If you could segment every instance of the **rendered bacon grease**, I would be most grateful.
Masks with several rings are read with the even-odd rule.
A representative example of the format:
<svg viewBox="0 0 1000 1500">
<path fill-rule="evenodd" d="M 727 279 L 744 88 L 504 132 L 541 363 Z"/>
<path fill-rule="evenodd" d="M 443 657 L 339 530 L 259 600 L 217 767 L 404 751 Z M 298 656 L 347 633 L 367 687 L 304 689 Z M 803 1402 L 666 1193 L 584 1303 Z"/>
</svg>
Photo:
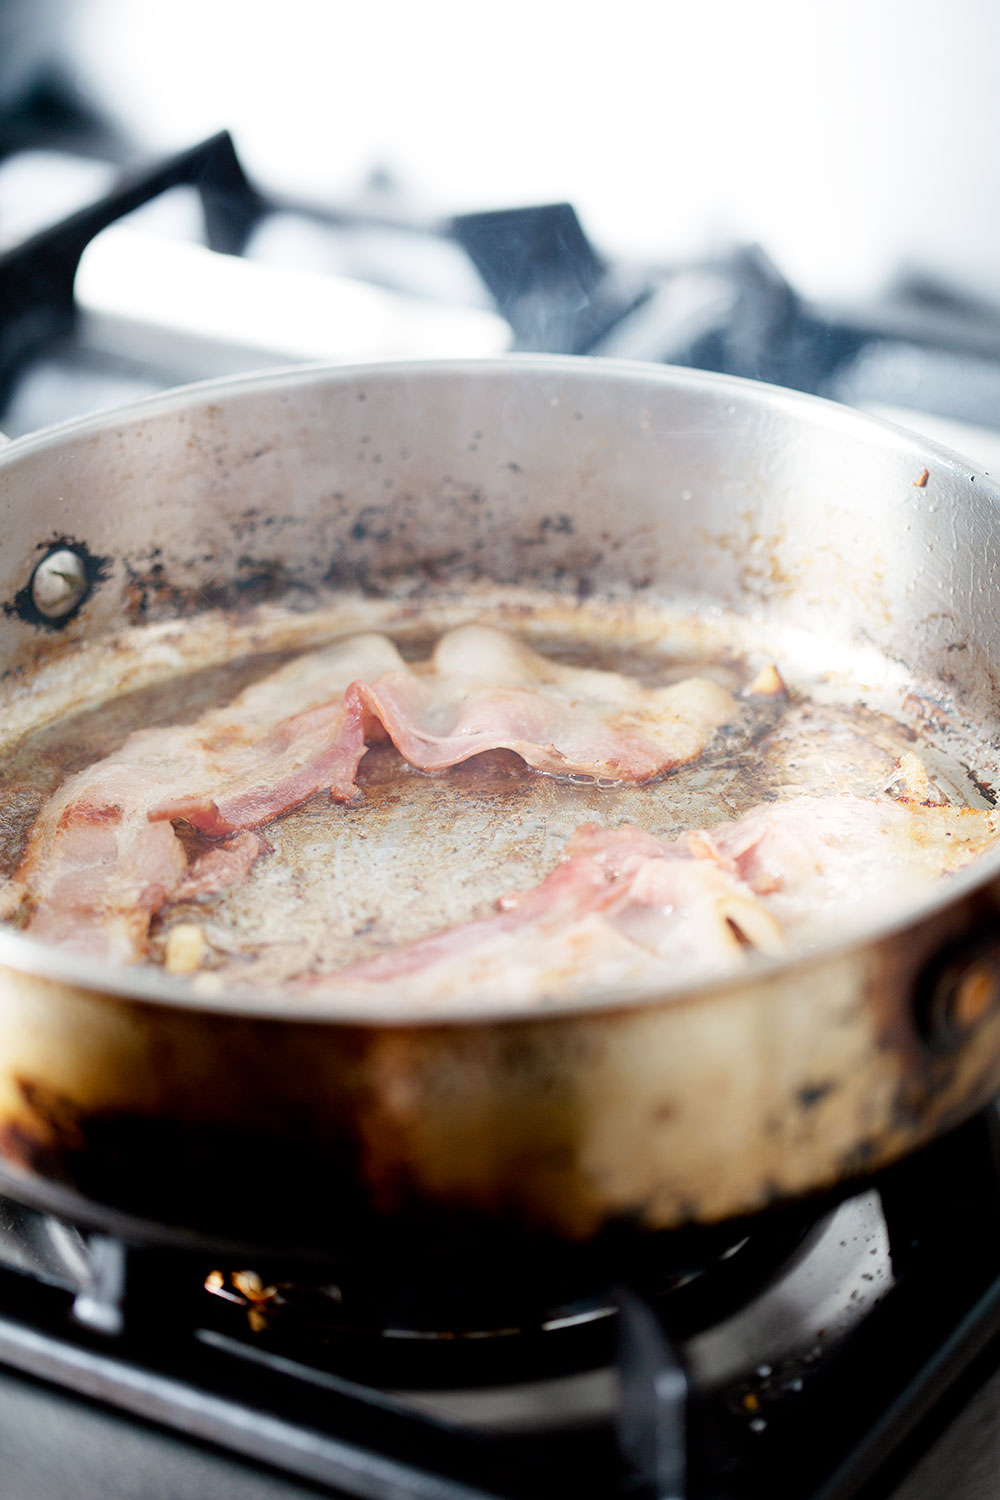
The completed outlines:
<svg viewBox="0 0 1000 1500">
<path fill-rule="evenodd" d="M 840 921 L 877 907 L 906 905 L 932 880 L 963 865 L 987 848 L 1000 830 L 1000 813 L 902 800 L 844 795 L 822 798 L 803 796 L 759 807 L 740 819 L 665 842 L 634 826 L 610 830 L 591 824 L 580 828 L 566 848 L 564 861 L 537 888 L 503 897 L 498 912 L 333 974 L 301 981 L 303 988 L 318 996 L 358 997 L 392 984 L 423 1004 L 445 1007 L 476 997 L 524 1006 L 561 993 L 723 974 L 743 966 L 749 951 L 778 955 L 794 937 L 813 936 L 834 903 Z"/>
<path fill-rule="evenodd" d="M 992 844 L 1000 830 L 1000 814 L 938 801 L 923 764 L 910 750 L 894 755 L 837 725 L 832 740 L 848 746 L 847 764 L 894 766 L 892 778 L 868 796 L 831 785 L 825 796 L 785 783 L 739 817 L 665 837 L 633 825 L 598 826 L 583 815 L 560 855 L 555 844 L 535 879 L 464 920 L 400 941 L 360 961 L 310 951 L 295 940 L 271 944 L 265 957 L 228 943 L 198 914 L 252 876 L 257 860 L 277 860 L 278 819 L 319 796 L 361 809 L 351 837 L 364 839 L 368 804 L 357 783 L 360 762 L 373 744 L 419 771 L 454 777 L 461 763 L 501 749 L 523 761 L 519 782 L 538 773 L 598 787 L 650 786 L 652 815 L 667 822 L 677 794 L 679 767 L 712 780 L 722 764 L 694 766 L 728 725 L 744 770 L 753 772 L 759 734 L 783 734 L 795 743 L 794 715 L 775 667 L 766 667 L 740 696 L 699 675 L 661 687 L 611 671 L 564 664 L 491 627 L 470 624 L 444 634 L 427 660 L 409 665 L 386 635 L 357 635 L 295 658 L 191 723 L 132 732 L 119 748 L 66 780 L 40 809 L 14 875 L 0 893 L 0 912 L 36 938 L 87 957 L 131 964 L 158 952 L 167 969 L 214 993 L 257 985 L 320 1005 L 390 997 L 431 1010 L 459 1009 L 476 1000 L 520 1008 L 640 984 L 669 984 L 736 971 L 755 953 L 774 955 L 822 936 L 833 912 L 839 924 L 907 904 L 934 880 L 967 864 Z M 805 743 L 785 758 L 784 771 L 802 767 L 823 741 L 804 719 Z M 571 786 L 570 830 L 584 789 Z M 449 834 L 462 839 L 461 810 Z"/>
<path fill-rule="evenodd" d="M 339 802 L 355 797 L 357 769 L 369 741 L 389 738 L 410 764 L 425 772 L 450 767 L 491 749 L 511 750 L 535 771 L 624 782 L 642 782 L 696 758 L 738 708 L 727 689 L 699 677 L 653 689 L 618 673 L 560 665 L 499 630 L 472 624 L 445 634 L 429 662 L 409 667 L 389 638 L 368 633 L 304 654 L 189 725 L 134 732 L 119 750 L 68 779 L 40 811 L 15 875 L 0 897 L 0 914 L 16 917 L 31 936 L 90 957 L 132 963 L 145 955 L 151 918 L 173 899 L 205 895 L 241 881 L 267 845 L 257 830 L 325 788 Z M 189 866 L 185 845 L 173 825 L 177 821 L 222 840 Z"/>
</svg>

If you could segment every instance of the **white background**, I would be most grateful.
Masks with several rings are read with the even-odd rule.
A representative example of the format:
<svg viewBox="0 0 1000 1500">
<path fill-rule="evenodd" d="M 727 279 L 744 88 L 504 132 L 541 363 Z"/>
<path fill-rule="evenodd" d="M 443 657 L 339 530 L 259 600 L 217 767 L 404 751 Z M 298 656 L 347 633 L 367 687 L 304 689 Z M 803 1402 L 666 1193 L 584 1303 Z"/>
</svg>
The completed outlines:
<svg viewBox="0 0 1000 1500">
<path fill-rule="evenodd" d="M 734 238 L 760 241 L 800 290 L 816 295 L 873 295 L 899 272 L 916 268 L 1000 299 L 1000 9 L 999 0 L 754 0 L 675 3 L 479 3 L 309 0 L 171 0 L 170 4 L 91 0 L 72 9 L 67 24 L 83 68 L 149 146 L 189 143 L 221 125 L 232 127 L 249 170 L 263 182 L 331 198 L 358 188 L 373 165 L 388 165 L 408 183 L 418 209 L 440 212 L 560 198 L 572 199 L 597 243 L 611 251 L 664 260 Z"/>
</svg>

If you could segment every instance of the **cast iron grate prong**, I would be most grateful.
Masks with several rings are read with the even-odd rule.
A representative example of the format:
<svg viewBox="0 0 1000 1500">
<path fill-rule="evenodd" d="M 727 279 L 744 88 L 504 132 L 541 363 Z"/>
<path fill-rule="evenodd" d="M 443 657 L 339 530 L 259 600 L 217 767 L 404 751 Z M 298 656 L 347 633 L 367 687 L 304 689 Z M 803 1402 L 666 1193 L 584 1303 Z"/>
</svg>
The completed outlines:
<svg viewBox="0 0 1000 1500">
<path fill-rule="evenodd" d="M 0 408 L 5 404 L 13 383 L 23 364 L 56 340 L 70 334 L 76 322 L 73 284 L 85 248 L 103 229 L 175 186 L 193 186 L 200 196 L 208 245 L 217 252 L 240 254 L 266 202 L 246 178 L 228 131 L 222 131 L 150 168 L 127 174 L 111 192 L 0 255 Z"/>
<path fill-rule="evenodd" d="M 638 1479 L 643 1500 L 684 1500 L 687 1495 L 687 1438 L 688 1382 L 679 1356 L 651 1305 L 631 1290 L 620 1289 L 615 1293 L 619 1312 L 619 1347 L 620 1409 L 618 1431 L 620 1444 Z"/>
</svg>

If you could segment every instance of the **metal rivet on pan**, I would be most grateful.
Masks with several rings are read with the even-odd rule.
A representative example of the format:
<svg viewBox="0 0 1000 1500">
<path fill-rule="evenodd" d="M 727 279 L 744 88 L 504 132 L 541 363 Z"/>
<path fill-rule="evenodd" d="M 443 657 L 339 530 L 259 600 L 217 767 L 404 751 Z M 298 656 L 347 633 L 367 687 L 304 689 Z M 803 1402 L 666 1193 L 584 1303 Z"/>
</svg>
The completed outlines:
<svg viewBox="0 0 1000 1500">
<path fill-rule="evenodd" d="M 936 1052 L 952 1051 L 985 1020 L 1000 1009 L 1000 943 L 988 940 L 978 942 L 970 951 L 949 955 L 944 962 L 932 966 L 923 977 L 921 1002 L 918 1006 L 918 1023 L 926 1041 Z"/>
<path fill-rule="evenodd" d="M 50 619 L 61 619 L 76 609 L 89 591 L 90 585 L 84 560 L 78 553 L 64 548 L 49 554 L 39 562 L 32 577 L 31 586 L 32 601 L 40 613 Z"/>
</svg>

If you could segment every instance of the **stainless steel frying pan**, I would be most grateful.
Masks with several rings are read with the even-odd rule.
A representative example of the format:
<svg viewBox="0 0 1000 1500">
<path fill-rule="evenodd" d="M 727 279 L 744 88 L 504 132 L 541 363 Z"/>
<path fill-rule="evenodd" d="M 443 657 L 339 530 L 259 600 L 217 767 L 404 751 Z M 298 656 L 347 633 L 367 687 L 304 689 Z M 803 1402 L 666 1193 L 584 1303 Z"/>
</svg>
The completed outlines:
<svg viewBox="0 0 1000 1500">
<path fill-rule="evenodd" d="M 1000 543 L 997 490 L 959 458 L 872 419 L 805 396 L 712 375 L 598 361 L 527 357 L 483 362 L 298 370 L 200 386 L 13 442 L 0 453 L 3 745 L 115 698 L 162 718 L 177 677 L 262 651 L 281 652 L 363 626 L 415 643 L 464 618 L 496 620 L 569 652 L 579 645 L 673 662 L 776 659 L 792 689 L 893 717 L 917 735 L 953 795 L 989 801 L 1000 769 Z M 619 1233 L 718 1221 L 857 1177 L 912 1150 L 975 1110 L 1000 1087 L 1000 856 L 987 856 L 890 921 L 830 931 L 811 951 L 674 993 L 607 993 L 545 1013 L 468 1006 L 443 1018 L 412 1011 L 403 992 L 362 1013 L 316 1008 L 261 989 L 238 999 L 205 996 L 149 967 L 114 970 L 82 964 L 10 930 L 0 931 L 0 1187 L 23 1198 L 100 1222 L 320 1249 L 357 1261 L 392 1246 L 593 1244 Z M 548 784 L 514 814 L 439 787 L 422 818 L 425 905 L 417 910 L 398 823 L 372 793 L 373 827 L 392 856 L 373 880 L 361 854 L 327 901 L 346 933 L 382 919 L 385 940 L 404 938 L 416 923 L 457 920 L 497 892 L 546 868 L 568 829 L 592 816 L 597 792 Z M 90 590 L 79 610 L 54 621 L 39 613 L 30 582 L 37 563 L 59 547 L 77 552 Z M 679 784 L 675 822 L 712 820 L 712 780 Z M 605 821 L 652 818 L 640 789 L 601 805 Z M 660 785 L 656 827 L 670 827 L 670 780 Z"/>
</svg>

